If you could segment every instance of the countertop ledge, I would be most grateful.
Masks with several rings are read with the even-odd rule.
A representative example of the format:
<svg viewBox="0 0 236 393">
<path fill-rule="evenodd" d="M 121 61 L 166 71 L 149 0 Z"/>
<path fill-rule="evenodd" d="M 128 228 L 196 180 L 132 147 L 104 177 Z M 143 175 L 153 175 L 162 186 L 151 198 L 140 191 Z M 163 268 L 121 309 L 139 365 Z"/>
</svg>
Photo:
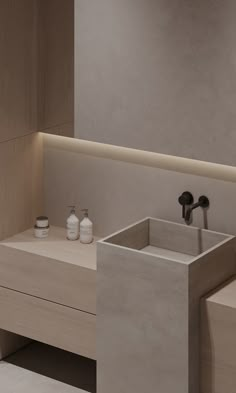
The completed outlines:
<svg viewBox="0 0 236 393">
<path fill-rule="evenodd" d="M 33 229 L 32 228 L 0 242 L 0 245 L 48 258 L 76 265 L 93 270 L 97 270 L 96 261 L 96 242 L 101 239 L 95 236 L 93 243 L 87 245 L 85 244 L 81 244 L 80 241 L 68 241 L 66 238 L 66 229 L 59 227 L 51 226 L 50 229 L 49 237 L 44 239 L 38 239 L 34 237 Z"/>
</svg>

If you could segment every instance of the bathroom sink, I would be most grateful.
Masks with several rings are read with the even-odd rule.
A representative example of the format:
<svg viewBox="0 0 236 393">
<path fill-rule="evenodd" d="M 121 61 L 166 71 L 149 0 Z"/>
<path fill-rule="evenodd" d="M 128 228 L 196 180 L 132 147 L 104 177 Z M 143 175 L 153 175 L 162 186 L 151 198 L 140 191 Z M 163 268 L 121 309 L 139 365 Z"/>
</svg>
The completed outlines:
<svg viewBox="0 0 236 393">
<path fill-rule="evenodd" d="M 232 236 L 153 218 L 146 218 L 98 242 L 97 253 L 98 276 L 97 281 L 97 323 L 98 337 L 97 348 L 98 370 L 98 393 L 127 393 L 135 391 L 137 393 L 151 393 L 155 392 L 168 393 L 199 393 L 199 343 L 200 301 L 201 297 L 235 274 L 235 237 Z"/>
<path fill-rule="evenodd" d="M 231 236 L 194 227 L 179 224 L 172 222 L 151 218 L 147 218 L 103 240 L 103 242 L 139 251 L 139 252 L 158 256 L 170 260 L 190 264 L 202 254 L 226 241 L 227 242 L 231 237 Z"/>
</svg>

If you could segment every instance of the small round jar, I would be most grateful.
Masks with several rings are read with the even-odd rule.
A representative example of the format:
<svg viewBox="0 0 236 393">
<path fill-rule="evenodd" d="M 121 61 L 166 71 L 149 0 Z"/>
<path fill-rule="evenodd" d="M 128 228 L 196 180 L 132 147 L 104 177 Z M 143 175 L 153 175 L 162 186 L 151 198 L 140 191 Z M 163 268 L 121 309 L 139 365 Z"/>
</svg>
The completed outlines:
<svg viewBox="0 0 236 393">
<path fill-rule="evenodd" d="M 50 230 L 48 217 L 40 216 L 42 217 L 37 217 L 36 221 L 36 225 L 34 227 L 34 231 L 35 237 L 40 239 L 47 238 L 49 234 L 49 228 Z"/>
</svg>

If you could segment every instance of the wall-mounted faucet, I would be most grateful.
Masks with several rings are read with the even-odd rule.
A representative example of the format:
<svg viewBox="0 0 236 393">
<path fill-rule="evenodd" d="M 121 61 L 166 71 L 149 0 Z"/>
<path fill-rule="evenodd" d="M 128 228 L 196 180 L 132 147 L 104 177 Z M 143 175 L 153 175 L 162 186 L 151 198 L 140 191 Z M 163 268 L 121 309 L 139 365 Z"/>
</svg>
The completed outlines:
<svg viewBox="0 0 236 393">
<path fill-rule="evenodd" d="M 205 196 L 200 196 L 198 202 L 189 207 L 186 212 L 185 217 L 185 221 L 188 225 L 190 222 L 191 217 L 193 210 L 194 210 L 199 207 L 203 208 L 204 209 L 208 208 L 210 204 L 209 199 Z"/>
<path fill-rule="evenodd" d="M 191 221 L 192 213 L 196 208 L 200 207 L 204 209 L 208 208 L 210 204 L 209 199 L 205 196 L 200 196 L 198 202 L 194 204 L 194 199 L 192 194 L 190 192 L 186 191 L 179 197 L 178 201 L 182 207 L 182 216 L 184 219 L 187 225 L 190 225 Z"/>
</svg>

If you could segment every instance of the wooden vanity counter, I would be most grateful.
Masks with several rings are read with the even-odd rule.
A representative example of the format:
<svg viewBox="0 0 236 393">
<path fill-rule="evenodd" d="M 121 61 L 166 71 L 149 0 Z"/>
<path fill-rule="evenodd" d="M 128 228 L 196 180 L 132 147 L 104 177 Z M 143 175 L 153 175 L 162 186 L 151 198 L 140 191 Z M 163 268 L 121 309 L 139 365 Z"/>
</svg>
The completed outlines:
<svg viewBox="0 0 236 393">
<path fill-rule="evenodd" d="M 96 244 L 97 236 L 91 245 L 83 245 L 79 241 L 71 242 L 66 239 L 66 230 L 58 227 L 50 227 L 50 236 L 46 239 L 36 239 L 31 229 L 0 242 L 0 328 L 77 353 L 84 356 L 95 358 L 96 300 Z"/>
</svg>

